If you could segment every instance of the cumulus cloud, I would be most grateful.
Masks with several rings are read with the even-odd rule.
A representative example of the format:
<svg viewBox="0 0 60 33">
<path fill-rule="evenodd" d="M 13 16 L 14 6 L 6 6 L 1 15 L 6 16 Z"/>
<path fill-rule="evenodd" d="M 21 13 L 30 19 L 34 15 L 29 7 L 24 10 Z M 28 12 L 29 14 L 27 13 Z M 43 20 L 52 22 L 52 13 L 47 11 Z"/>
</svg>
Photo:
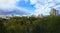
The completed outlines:
<svg viewBox="0 0 60 33">
<path fill-rule="evenodd" d="M 36 8 L 34 14 L 36 15 L 40 14 L 49 15 L 50 8 L 49 8 L 45 6 L 43 8 L 43 5 L 39 5 L 41 4 L 35 6 Z"/>
<path fill-rule="evenodd" d="M 28 12 L 29 10 L 23 7 L 17 7 L 15 8 L 21 11 Z"/>
<path fill-rule="evenodd" d="M 41 14 L 48 15 L 50 11 L 50 8 L 56 8 L 56 10 L 59 6 L 60 8 L 60 0 L 30 0 L 30 4 L 32 5 L 35 4 L 34 8 L 35 6 L 35 8 L 34 12 L 35 10 L 34 14 Z M 58 5 L 57 6 L 57 4 L 58 4 Z"/>
<path fill-rule="evenodd" d="M 36 4 L 37 2 L 37 0 L 30 0 L 31 5 L 32 4 Z"/>
<path fill-rule="evenodd" d="M 28 14 L 28 12 L 29 10 L 23 7 L 21 7 L 17 6 L 18 1 L 19 2 L 23 0 L 1 0 L 0 1 L 0 15 L 4 15 L 15 14 L 15 15 L 20 14 L 18 15 Z M 27 4 L 28 0 L 24 0 Z"/>
<path fill-rule="evenodd" d="M 23 0 L 0 0 L 0 9 L 5 10 L 11 10 L 9 11 L 16 9 L 18 9 L 22 11 L 24 10 L 26 11 L 28 10 L 22 7 L 17 6 L 17 3 Z M 24 2 L 28 2 L 28 0 L 24 0 Z"/>
<path fill-rule="evenodd" d="M 0 9 L 10 9 L 8 10 L 13 9 L 16 7 L 16 3 L 21 0 L 0 0 Z"/>
<path fill-rule="evenodd" d="M 7 10 L 9 10 L 5 12 L 9 12 L 10 11 L 11 12 L 16 9 L 20 11 L 20 12 L 24 12 L 34 14 L 36 15 L 41 14 L 47 14 L 45 15 L 49 14 L 50 10 L 50 8 L 56 8 L 56 9 L 60 8 L 60 0 L 4 0 L 0 0 L 0 11 L 3 10 L 3 11 Z M 27 8 L 17 6 L 17 3 L 19 3 L 22 1 L 26 3 L 28 3 L 30 1 L 30 5 L 34 5 L 34 12 L 32 11 L 31 13 L 30 10 L 26 9 Z M 18 12 L 17 10 L 16 12 Z M 0 13 L 1 15 L 1 11 Z M 19 4 L 19 5 L 20 5 L 21 4 Z"/>
</svg>

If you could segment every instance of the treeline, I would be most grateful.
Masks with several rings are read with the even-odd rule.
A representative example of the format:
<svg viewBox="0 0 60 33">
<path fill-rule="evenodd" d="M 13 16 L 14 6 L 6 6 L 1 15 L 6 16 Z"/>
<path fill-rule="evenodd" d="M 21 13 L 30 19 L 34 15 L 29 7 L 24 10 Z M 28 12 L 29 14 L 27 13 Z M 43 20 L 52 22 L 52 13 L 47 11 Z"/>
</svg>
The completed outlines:
<svg viewBox="0 0 60 33">
<path fill-rule="evenodd" d="M 60 16 L 48 16 L 46 17 L 40 18 L 36 17 L 38 18 L 32 17 L 28 17 L 30 18 L 24 17 L 13 17 L 9 19 L 6 19 L 0 18 L 0 33 L 60 33 Z"/>
</svg>

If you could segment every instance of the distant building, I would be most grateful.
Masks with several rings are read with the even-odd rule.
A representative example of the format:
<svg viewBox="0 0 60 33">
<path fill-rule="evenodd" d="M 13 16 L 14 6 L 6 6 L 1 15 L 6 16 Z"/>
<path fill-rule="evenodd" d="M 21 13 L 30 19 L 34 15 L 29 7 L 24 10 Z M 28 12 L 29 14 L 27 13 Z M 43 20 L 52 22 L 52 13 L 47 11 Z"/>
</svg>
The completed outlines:
<svg viewBox="0 0 60 33">
<path fill-rule="evenodd" d="M 52 8 L 50 14 L 51 15 L 57 16 L 58 14 L 58 10 L 57 10 L 54 8 Z"/>
<path fill-rule="evenodd" d="M 39 18 L 43 18 L 44 17 L 43 14 L 37 14 L 39 15 L 35 15 L 32 17 Z"/>
<path fill-rule="evenodd" d="M 36 17 L 40 18 L 43 18 L 43 14 L 40 14 Z"/>
<path fill-rule="evenodd" d="M 5 15 L 0 15 L 0 18 L 9 19 L 9 17 Z"/>
<path fill-rule="evenodd" d="M 9 19 L 13 16 L 10 15 L 0 15 L 0 18 Z"/>
</svg>

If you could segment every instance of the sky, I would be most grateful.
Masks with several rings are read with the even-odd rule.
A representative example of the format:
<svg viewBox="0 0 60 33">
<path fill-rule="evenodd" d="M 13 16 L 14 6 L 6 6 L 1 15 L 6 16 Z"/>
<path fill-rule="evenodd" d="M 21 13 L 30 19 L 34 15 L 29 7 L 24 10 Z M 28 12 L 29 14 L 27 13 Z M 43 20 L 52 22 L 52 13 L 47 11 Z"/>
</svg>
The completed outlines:
<svg viewBox="0 0 60 33">
<path fill-rule="evenodd" d="M 22 15 L 20 16 L 25 15 L 29 16 L 32 15 L 39 15 L 37 14 L 49 15 L 51 7 L 52 8 L 56 8 L 54 9 L 60 10 L 60 0 L 0 0 L 0 15 L 10 15 L 14 14 L 15 15 Z"/>
</svg>

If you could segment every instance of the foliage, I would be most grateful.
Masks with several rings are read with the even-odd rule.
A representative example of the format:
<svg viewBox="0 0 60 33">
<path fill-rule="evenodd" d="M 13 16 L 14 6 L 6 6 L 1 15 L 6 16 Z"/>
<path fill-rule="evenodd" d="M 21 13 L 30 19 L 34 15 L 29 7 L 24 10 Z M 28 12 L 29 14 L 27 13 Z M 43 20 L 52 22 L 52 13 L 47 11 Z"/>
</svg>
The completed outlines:
<svg viewBox="0 0 60 33">
<path fill-rule="evenodd" d="M 26 17 L 13 17 L 9 19 L 6 19 L 0 18 L 0 33 L 2 32 L 3 33 L 60 33 L 60 16 L 49 16 L 41 18 L 36 17 L 38 18 L 35 17 L 32 17 L 32 16 L 28 18 Z"/>
</svg>

